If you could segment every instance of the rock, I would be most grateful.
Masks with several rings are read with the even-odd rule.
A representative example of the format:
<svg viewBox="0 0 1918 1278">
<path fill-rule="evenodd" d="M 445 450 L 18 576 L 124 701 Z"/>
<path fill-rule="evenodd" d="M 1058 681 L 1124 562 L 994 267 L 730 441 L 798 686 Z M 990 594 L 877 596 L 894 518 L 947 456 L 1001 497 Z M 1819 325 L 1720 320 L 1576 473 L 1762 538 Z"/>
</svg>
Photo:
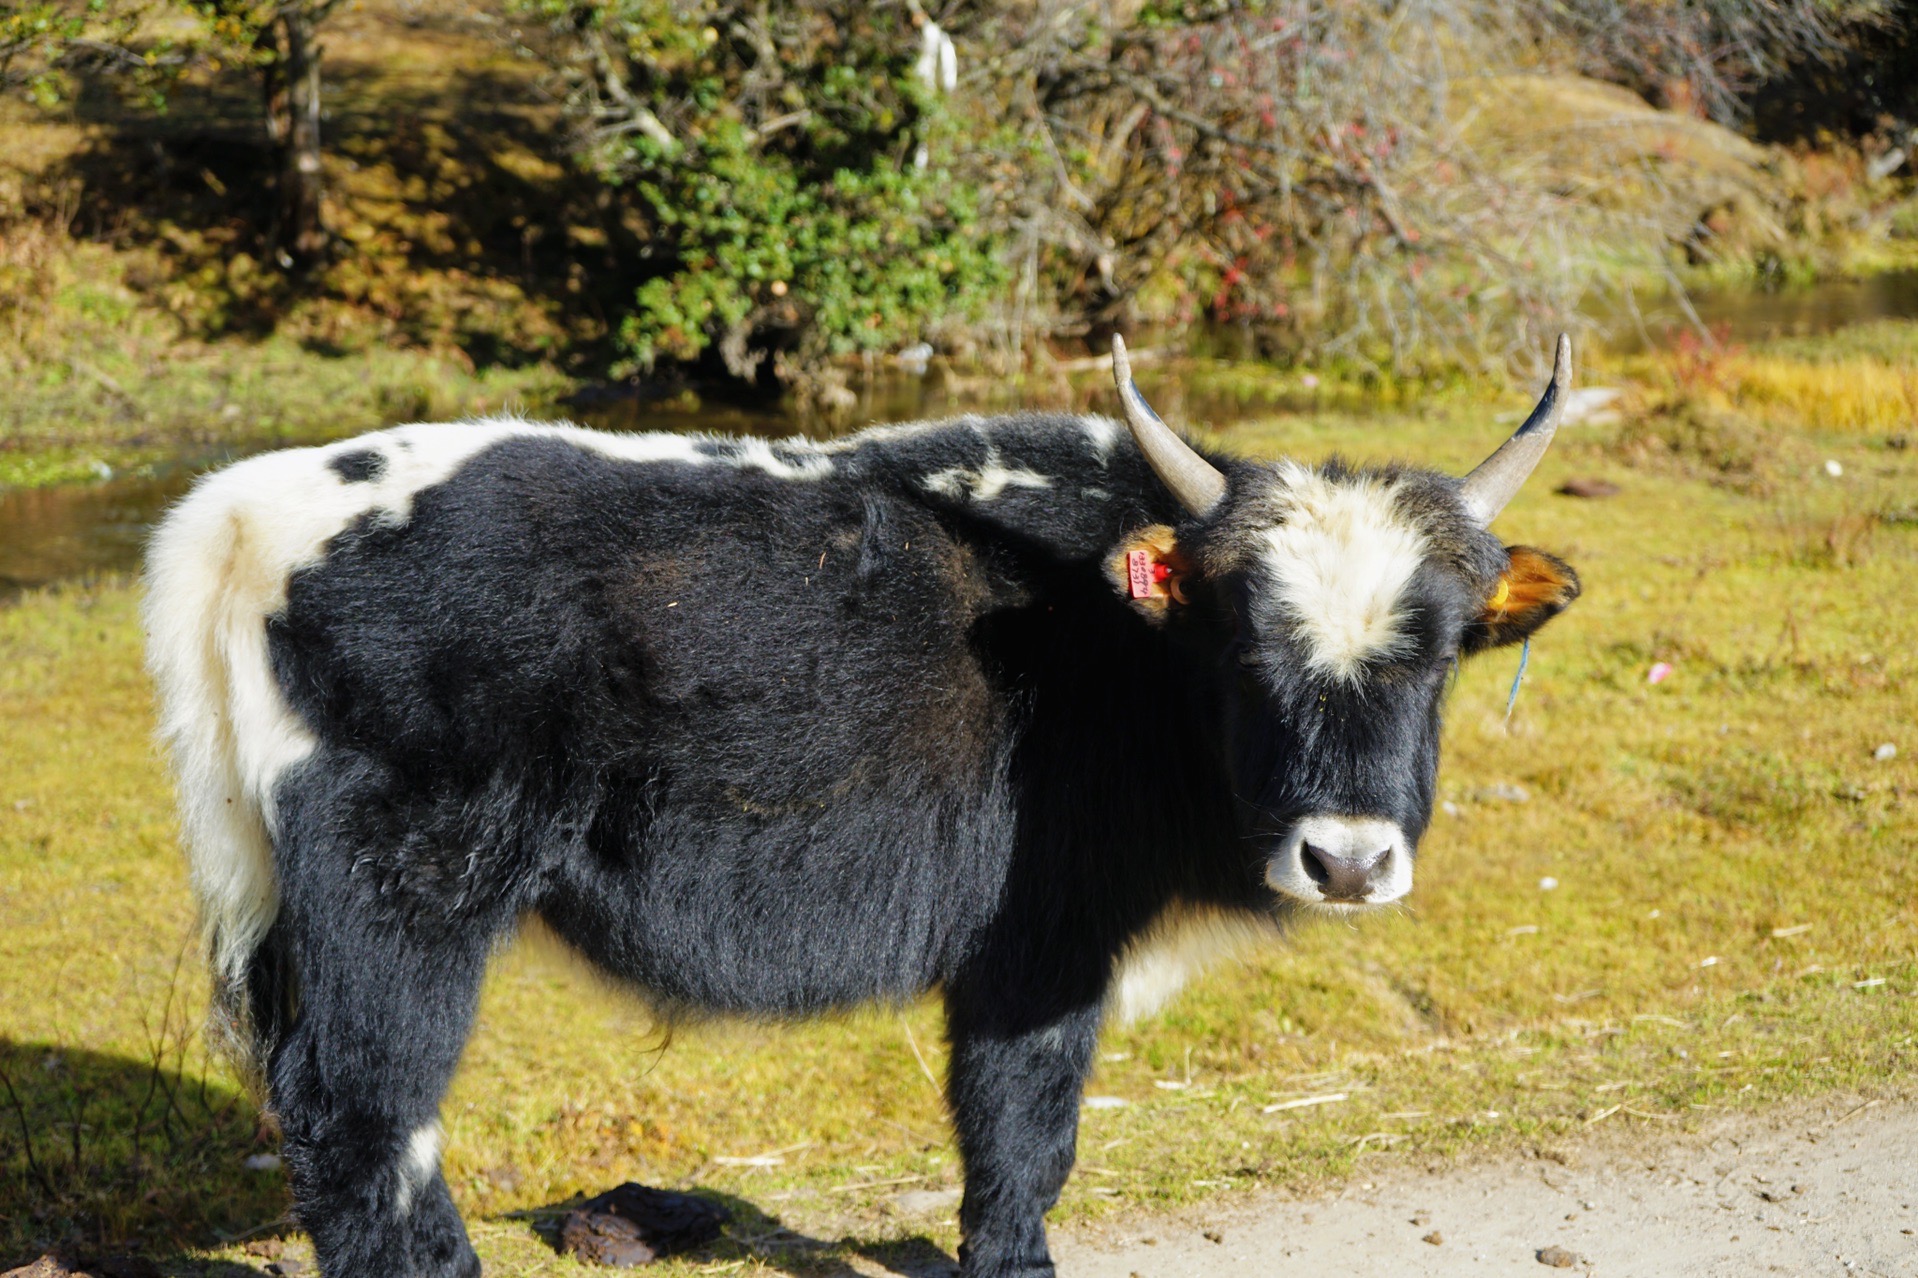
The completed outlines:
<svg viewBox="0 0 1918 1278">
<path fill-rule="evenodd" d="M 1607 387 L 1581 387 L 1572 389 L 1565 397 L 1560 419 L 1562 425 L 1574 425 L 1582 423 L 1597 425 L 1613 424 L 1623 419 L 1613 406 L 1623 397 L 1623 389 Z"/>
<path fill-rule="evenodd" d="M 1879 745 L 1873 751 L 1874 760 L 1880 762 L 1888 762 L 1896 758 L 1898 752 L 1897 747 L 1894 743 L 1887 742 Z"/>
<path fill-rule="evenodd" d="M 722 1206 L 702 1198 L 627 1182 L 580 1205 L 563 1217 L 558 1250 L 586 1262 L 613 1267 L 633 1267 L 712 1243 L 732 1214 Z"/>
<path fill-rule="evenodd" d="M 1583 1262 L 1580 1256 L 1556 1245 L 1543 1248 L 1536 1253 L 1536 1260 L 1543 1265 L 1559 1268 L 1570 1268 Z"/>
<path fill-rule="evenodd" d="M 9 1271 L 0 1278 L 162 1278 L 161 1271 L 154 1262 L 140 1257 L 116 1256 L 90 1261 L 80 1261 L 48 1253 L 27 1266 Z"/>
<path fill-rule="evenodd" d="M 962 1200 L 962 1191 L 957 1188 L 935 1190 L 927 1189 L 908 1191 L 894 1195 L 889 1201 L 894 1210 L 905 1215 L 928 1215 L 955 1210 Z"/>
<path fill-rule="evenodd" d="M 279 1275 L 283 1278 L 292 1278 L 305 1272 L 306 1267 L 301 1260 L 290 1258 L 283 1258 L 272 1262 L 266 1266 L 266 1273 L 273 1275 Z"/>
<path fill-rule="evenodd" d="M 279 1155 L 272 1153 L 263 1153 L 249 1156 L 244 1159 L 242 1165 L 249 1171 L 271 1171 L 280 1170 L 283 1161 Z"/>
<path fill-rule="evenodd" d="M 1433 1230 L 1422 1237 L 1421 1241 L 1431 1245 L 1438 1246 L 1443 1244 L 1443 1237 L 1441 1232 L 1437 1230 Z"/>
<path fill-rule="evenodd" d="M 1602 499 L 1617 495 L 1621 490 L 1618 484 L 1600 478 L 1579 477 L 1567 480 L 1555 490 L 1558 494 L 1583 499 Z"/>
<path fill-rule="evenodd" d="M 45 1255 L 28 1265 L 8 1271 L 0 1278 L 64 1278 L 77 1272 L 70 1268 L 60 1259 L 51 1255 Z"/>
</svg>

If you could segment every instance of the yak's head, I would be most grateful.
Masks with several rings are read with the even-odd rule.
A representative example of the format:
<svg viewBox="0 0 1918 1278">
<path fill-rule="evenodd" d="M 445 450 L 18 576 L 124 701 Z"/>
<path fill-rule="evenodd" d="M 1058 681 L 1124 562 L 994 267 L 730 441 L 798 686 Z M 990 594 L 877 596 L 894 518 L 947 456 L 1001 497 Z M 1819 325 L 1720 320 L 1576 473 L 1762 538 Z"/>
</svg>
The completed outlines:
<svg viewBox="0 0 1918 1278">
<path fill-rule="evenodd" d="M 1169 627 L 1212 669 L 1243 836 L 1263 855 L 1265 883 L 1282 899 L 1339 911 L 1384 904 L 1410 891 L 1414 852 L 1432 814 L 1441 704 L 1458 659 L 1523 640 L 1576 599 L 1579 582 L 1571 567 L 1545 552 L 1501 543 L 1488 526 L 1530 475 L 1551 439 L 1570 378 L 1570 342 L 1560 338 L 1553 381 L 1527 422 L 1464 480 L 1413 467 L 1239 463 L 1226 475 L 1177 436 L 1151 411 L 1131 379 L 1123 343 L 1114 339 L 1115 374 L 1129 426 L 1154 470 L 1191 514 L 1179 527 L 1148 527 L 1119 549 L 1110 566 L 1116 583 L 1149 618 Z"/>
</svg>

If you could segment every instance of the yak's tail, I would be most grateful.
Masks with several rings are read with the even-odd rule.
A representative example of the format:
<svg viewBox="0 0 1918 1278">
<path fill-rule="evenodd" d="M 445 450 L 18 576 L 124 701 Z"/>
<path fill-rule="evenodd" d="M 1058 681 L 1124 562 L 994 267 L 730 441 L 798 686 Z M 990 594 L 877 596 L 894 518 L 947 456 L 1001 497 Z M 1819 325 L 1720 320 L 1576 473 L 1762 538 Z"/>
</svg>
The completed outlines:
<svg viewBox="0 0 1918 1278">
<path fill-rule="evenodd" d="M 144 611 L 148 664 L 158 690 L 160 735 L 169 752 L 212 975 L 211 1036 L 257 1089 L 275 1040 L 292 1012 L 293 972 L 275 925 L 280 899 L 273 844 L 273 781 L 313 747 L 313 739 L 287 706 L 272 673 L 266 619 L 283 605 L 286 576 L 285 494 L 269 455 L 204 479 L 160 524 L 147 551 Z"/>
</svg>

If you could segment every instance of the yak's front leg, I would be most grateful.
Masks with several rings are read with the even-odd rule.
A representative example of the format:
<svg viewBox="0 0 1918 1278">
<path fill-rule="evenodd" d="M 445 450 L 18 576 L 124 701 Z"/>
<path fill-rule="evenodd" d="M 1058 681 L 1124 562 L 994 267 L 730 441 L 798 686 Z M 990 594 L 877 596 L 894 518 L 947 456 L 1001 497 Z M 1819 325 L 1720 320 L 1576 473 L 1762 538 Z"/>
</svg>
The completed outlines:
<svg viewBox="0 0 1918 1278">
<path fill-rule="evenodd" d="M 954 990 L 947 997 L 948 1029 L 952 1047 L 948 1091 L 965 1171 L 960 1257 L 965 1278 L 1037 1278 L 1054 1274 L 1043 1219 L 1055 1202 L 1073 1165 L 1082 1092 L 1096 1040 L 1101 1010 L 1096 1000 L 1083 1001 L 1049 1015 L 1008 1016 L 1005 1009 L 1020 1003 L 1002 992 Z"/>
</svg>

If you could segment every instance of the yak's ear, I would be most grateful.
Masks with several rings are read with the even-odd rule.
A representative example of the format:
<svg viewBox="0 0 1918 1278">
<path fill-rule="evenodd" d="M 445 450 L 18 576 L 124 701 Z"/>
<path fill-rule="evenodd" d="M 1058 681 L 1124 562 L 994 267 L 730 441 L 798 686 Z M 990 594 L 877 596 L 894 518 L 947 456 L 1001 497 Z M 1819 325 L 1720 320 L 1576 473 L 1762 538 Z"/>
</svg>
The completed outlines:
<svg viewBox="0 0 1918 1278">
<path fill-rule="evenodd" d="M 1107 564 L 1109 578 L 1120 593 L 1148 620 L 1162 622 L 1174 606 L 1187 603 L 1185 587 L 1193 572 L 1193 563 L 1180 551 L 1172 528 L 1164 525 L 1152 525 L 1139 530 L 1122 542 Z"/>
<path fill-rule="evenodd" d="M 1582 591 L 1578 576 L 1568 564 L 1554 556 L 1533 548 L 1515 545 L 1507 548 L 1509 563 L 1477 618 L 1466 629 L 1462 648 L 1467 654 L 1524 640 L 1571 604 Z"/>
</svg>

